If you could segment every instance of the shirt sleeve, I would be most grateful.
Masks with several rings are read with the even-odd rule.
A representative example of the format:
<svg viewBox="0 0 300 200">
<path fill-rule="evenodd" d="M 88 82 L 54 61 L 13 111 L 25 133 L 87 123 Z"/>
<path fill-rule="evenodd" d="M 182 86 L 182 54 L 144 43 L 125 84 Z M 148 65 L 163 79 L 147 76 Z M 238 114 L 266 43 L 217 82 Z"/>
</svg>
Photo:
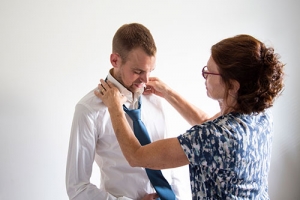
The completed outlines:
<svg viewBox="0 0 300 200">
<path fill-rule="evenodd" d="M 66 187 L 69 199 L 76 200 L 100 200 L 98 199 L 107 200 L 114 200 L 119 199 L 110 194 L 103 188 L 97 188 L 94 184 L 90 183 L 90 181 L 95 155 L 95 151 L 97 139 L 95 124 L 95 118 L 88 108 L 83 105 L 78 104 L 76 107 L 73 119 L 70 137 L 66 171 Z M 124 199 L 126 197 L 119 197 L 120 200 Z"/>
</svg>

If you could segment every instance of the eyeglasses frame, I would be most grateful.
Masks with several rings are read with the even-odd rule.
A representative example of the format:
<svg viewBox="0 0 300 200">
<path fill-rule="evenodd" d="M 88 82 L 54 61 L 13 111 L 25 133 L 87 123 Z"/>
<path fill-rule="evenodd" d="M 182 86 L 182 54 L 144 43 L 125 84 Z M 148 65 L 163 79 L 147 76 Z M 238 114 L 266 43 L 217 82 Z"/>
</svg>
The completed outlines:
<svg viewBox="0 0 300 200">
<path fill-rule="evenodd" d="M 204 66 L 202 70 L 202 75 L 204 79 L 207 79 L 208 75 L 217 75 L 221 76 L 221 74 L 217 73 L 213 73 L 205 71 L 204 69 L 208 67 L 206 66 Z"/>
</svg>

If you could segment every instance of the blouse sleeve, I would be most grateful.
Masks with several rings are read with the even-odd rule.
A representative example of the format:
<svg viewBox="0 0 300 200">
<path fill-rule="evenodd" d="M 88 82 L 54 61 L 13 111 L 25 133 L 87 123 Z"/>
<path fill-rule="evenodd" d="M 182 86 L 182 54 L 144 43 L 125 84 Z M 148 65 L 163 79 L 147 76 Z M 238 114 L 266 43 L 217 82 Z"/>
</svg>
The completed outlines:
<svg viewBox="0 0 300 200">
<path fill-rule="evenodd" d="M 237 144 L 237 138 L 224 128 L 217 125 L 212 122 L 208 122 L 201 125 L 197 125 L 193 127 L 184 134 L 180 135 L 178 139 L 191 164 L 195 165 L 199 165 L 210 166 L 217 168 L 226 168 L 231 167 L 231 162 L 234 158 L 236 148 L 233 147 Z"/>
</svg>

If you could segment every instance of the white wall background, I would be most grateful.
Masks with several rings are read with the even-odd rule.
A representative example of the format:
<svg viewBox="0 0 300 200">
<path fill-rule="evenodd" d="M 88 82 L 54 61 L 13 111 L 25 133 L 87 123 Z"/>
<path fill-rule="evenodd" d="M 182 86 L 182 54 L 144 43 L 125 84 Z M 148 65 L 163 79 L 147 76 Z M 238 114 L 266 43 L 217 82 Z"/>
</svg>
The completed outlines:
<svg viewBox="0 0 300 200">
<path fill-rule="evenodd" d="M 157 43 L 158 51 L 157 69 L 153 73 L 178 90 L 188 99 L 211 114 L 218 110 L 217 104 L 206 97 L 204 82 L 201 76 L 201 70 L 208 60 L 211 45 L 226 37 L 242 33 L 250 34 L 275 47 L 275 51 L 279 52 L 286 65 L 286 89 L 273 108 L 275 124 L 275 129 L 269 185 L 271 200 L 295 200 L 300 199 L 299 187 L 300 183 L 299 167 L 300 163 L 299 108 L 299 60 L 300 44 L 299 1 L 294 0 L 231 0 L 191 1 L 167 0 L 163 1 L 113 0 L 72 0 L 0 0 L 0 7 L 0 163 L 0 200 L 67 200 L 64 182 L 67 151 L 71 123 L 75 105 L 80 98 L 97 85 L 100 78 L 104 78 L 110 68 L 109 57 L 111 50 L 111 40 L 116 30 L 124 23 L 135 22 L 143 23 L 151 30 Z M 190 127 L 170 108 L 167 112 L 175 126 L 170 129 L 180 134 Z"/>
</svg>

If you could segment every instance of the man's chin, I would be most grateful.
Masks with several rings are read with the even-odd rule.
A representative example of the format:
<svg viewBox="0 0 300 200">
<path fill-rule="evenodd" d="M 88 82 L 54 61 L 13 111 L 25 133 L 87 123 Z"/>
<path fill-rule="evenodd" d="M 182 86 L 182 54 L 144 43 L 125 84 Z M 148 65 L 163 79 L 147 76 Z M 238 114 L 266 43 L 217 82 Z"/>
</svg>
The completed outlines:
<svg viewBox="0 0 300 200">
<path fill-rule="evenodd" d="M 144 85 L 138 85 L 140 86 L 134 85 L 130 88 L 131 93 L 132 92 L 139 92 L 144 90 Z"/>
<path fill-rule="evenodd" d="M 145 84 L 143 83 L 135 83 L 137 84 L 133 84 L 133 86 L 140 89 L 145 87 Z"/>
</svg>

